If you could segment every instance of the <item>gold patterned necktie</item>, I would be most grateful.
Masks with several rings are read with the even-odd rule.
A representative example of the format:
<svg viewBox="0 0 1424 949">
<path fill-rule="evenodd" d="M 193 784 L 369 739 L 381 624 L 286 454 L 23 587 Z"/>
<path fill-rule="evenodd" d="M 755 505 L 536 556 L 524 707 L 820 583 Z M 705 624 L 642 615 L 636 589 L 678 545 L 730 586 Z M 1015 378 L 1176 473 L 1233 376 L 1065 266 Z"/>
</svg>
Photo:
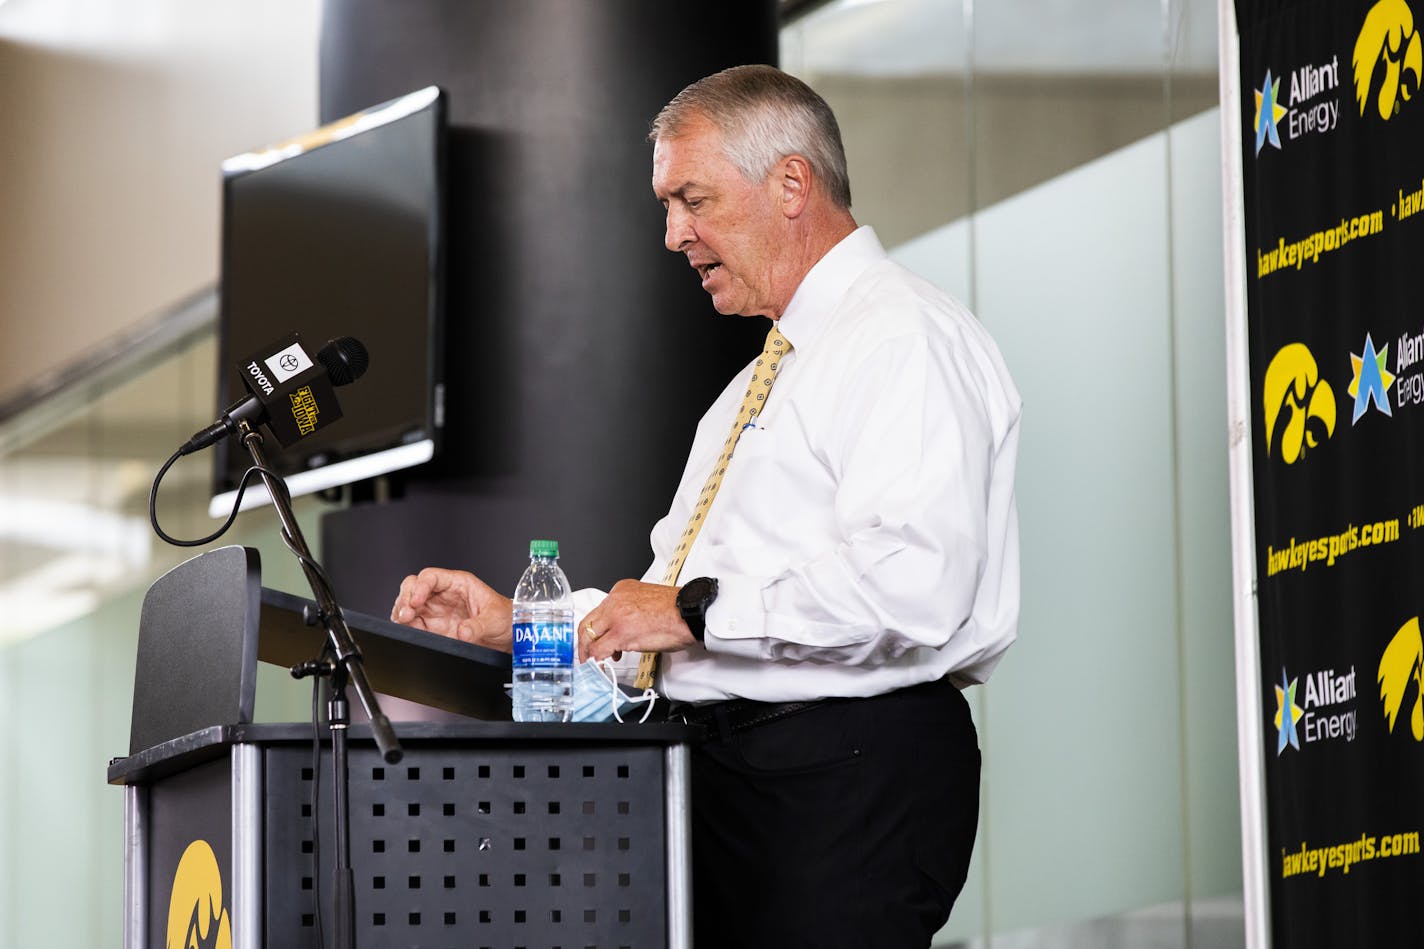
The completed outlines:
<svg viewBox="0 0 1424 949">
<path fill-rule="evenodd" d="M 719 489 L 741 434 L 762 411 L 783 356 L 791 347 L 774 322 L 766 339 L 762 355 L 757 359 L 741 405 L 725 441 L 720 455 L 706 481 L 664 575 L 664 585 L 675 585 L 686 557 L 705 521 L 705 517 Z M 644 652 L 641 657 L 634 687 L 641 689 L 650 688 L 654 682 L 658 658 L 658 653 Z"/>
</svg>

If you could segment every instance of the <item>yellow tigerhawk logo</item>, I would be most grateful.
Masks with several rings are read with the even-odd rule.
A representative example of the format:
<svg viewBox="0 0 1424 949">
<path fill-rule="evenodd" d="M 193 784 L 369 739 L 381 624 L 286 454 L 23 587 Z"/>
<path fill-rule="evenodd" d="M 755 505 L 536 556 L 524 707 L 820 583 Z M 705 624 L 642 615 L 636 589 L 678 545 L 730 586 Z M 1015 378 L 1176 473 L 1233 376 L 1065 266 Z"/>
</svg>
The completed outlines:
<svg viewBox="0 0 1424 949">
<path fill-rule="evenodd" d="M 1403 0 L 1378 0 L 1368 12 L 1355 44 L 1352 60 L 1356 97 L 1362 117 L 1378 72 L 1383 68 L 1383 75 L 1376 100 L 1376 107 L 1381 118 L 1387 120 L 1397 113 L 1401 99 L 1407 102 L 1420 87 L 1424 64 L 1419 33 L 1414 28 L 1412 10 Z"/>
<path fill-rule="evenodd" d="M 199 839 L 189 844 L 179 861 L 171 892 L 165 949 L 232 949 L 232 940 L 229 916 L 224 901 L 221 871 L 212 848 L 206 841 Z"/>
<path fill-rule="evenodd" d="M 1424 667 L 1424 643 L 1418 617 L 1413 617 L 1402 626 L 1387 646 L 1380 661 L 1378 672 L 1380 695 L 1391 733 L 1411 682 L 1415 685 L 1415 699 L 1410 718 L 1413 737 L 1417 741 L 1424 741 L 1424 687 L 1421 671 Z"/>
<path fill-rule="evenodd" d="M 1322 379 L 1312 354 L 1304 344 L 1292 343 L 1280 349 L 1267 368 L 1263 391 L 1267 452 L 1270 457 L 1275 450 L 1286 464 L 1292 464 L 1332 435 L 1336 420 L 1336 403 L 1330 384 Z"/>
</svg>

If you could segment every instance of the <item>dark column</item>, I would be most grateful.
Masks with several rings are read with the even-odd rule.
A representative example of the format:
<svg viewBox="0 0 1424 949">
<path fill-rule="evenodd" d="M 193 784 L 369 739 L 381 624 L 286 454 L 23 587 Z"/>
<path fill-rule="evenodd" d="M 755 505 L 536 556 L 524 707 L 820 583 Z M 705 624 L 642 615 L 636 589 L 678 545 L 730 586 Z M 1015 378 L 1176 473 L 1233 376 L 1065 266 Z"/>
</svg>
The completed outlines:
<svg viewBox="0 0 1424 949">
<path fill-rule="evenodd" d="M 561 541 L 561 560 L 575 586 L 602 585 L 643 572 L 649 560 L 647 530 L 668 508 L 697 419 L 727 380 L 759 350 L 766 321 L 717 316 L 684 259 L 663 249 L 663 217 L 650 189 L 651 149 L 645 134 L 658 109 L 689 82 L 729 65 L 777 60 L 774 0 L 713 5 L 642 0 L 344 0 L 324 5 L 320 81 L 321 120 L 327 122 L 432 83 L 448 92 L 450 121 L 446 347 L 447 423 L 443 452 L 435 463 L 395 479 L 395 500 L 358 504 L 325 517 L 322 554 L 344 603 L 372 613 L 388 609 L 401 576 L 429 564 L 466 567 L 508 592 L 525 565 L 528 539 L 547 536 Z"/>
</svg>

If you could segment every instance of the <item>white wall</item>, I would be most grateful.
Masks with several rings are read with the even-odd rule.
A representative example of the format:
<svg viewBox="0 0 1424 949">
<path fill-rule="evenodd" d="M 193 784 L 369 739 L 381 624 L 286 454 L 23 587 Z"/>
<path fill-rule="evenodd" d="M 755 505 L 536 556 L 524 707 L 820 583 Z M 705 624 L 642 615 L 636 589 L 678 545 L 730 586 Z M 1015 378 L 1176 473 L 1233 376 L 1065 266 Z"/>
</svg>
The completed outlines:
<svg viewBox="0 0 1424 949">
<path fill-rule="evenodd" d="M 316 122 L 318 0 L 10 0 L 0 4 L 0 401 L 111 336 L 217 280 L 221 159 L 307 131 Z"/>
<path fill-rule="evenodd" d="M 1010 932 L 1241 892 L 1236 794 L 1226 457 L 1218 117 L 1213 109 L 993 206 L 895 249 L 895 257 L 974 305 L 1000 345 L 1025 399 L 1018 482 L 1023 558 L 1023 606 L 1019 639 L 987 687 L 972 692 L 985 755 L 984 816 L 973 879 L 943 938 Z"/>
</svg>

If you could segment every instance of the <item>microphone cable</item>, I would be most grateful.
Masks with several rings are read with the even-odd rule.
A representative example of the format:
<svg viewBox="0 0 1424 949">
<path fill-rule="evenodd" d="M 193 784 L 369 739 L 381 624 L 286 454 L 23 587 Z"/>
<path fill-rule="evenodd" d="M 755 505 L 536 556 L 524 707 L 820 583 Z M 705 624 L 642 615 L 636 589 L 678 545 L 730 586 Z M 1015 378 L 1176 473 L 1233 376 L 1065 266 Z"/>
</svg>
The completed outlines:
<svg viewBox="0 0 1424 949">
<path fill-rule="evenodd" d="M 242 499 L 254 476 L 267 475 L 285 488 L 280 475 L 269 468 L 253 465 L 243 473 L 230 513 L 222 525 L 214 532 L 204 537 L 188 540 L 172 537 L 160 525 L 156 511 L 157 497 L 161 481 L 169 469 L 186 453 L 180 448 L 159 468 L 151 487 L 149 497 L 149 517 L 152 528 L 161 539 L 172 545 L 182 547 L 196 547 L 211 543 L 221 537 L 231 526 L 240 510 Z M 283 531 L 284 542 L 288 542 Z"/>
<path fill-rule="evenodd" d="M 160 468 L 151 487 L 149 498 L 149 516 L 151 525 L 157 535 L 171 545 L 182 547 L 196 547 L 212 543 L 228 531 L 240 512 L 242 499 L 254 476 L 267 475 L 276 486 L 289 510 L 293 502 L 282 476 L 270 468 L 254 464 L 244 471 L 229 514 L 221 526 L 211 534 L 197 539 L 188 540 L 171 537 L 160 525 L 156 511 L 158 490 L 164 475 L 185 452 L 180 448 Z M 283 524 L 279 526 L 278 533 L 284 545 L 306 570 L 315 575 L 328 590 L 333 589 L 330 579 L 321 564 L 301 551 Z M 244 444 L 248 439 L 255 439 L 261 444 L 262 436 L 256 430 L 249 430 L 243 437 Z M 319 608 L 317 617 L 324 623 L 330 618 Z"/>
</svg>

